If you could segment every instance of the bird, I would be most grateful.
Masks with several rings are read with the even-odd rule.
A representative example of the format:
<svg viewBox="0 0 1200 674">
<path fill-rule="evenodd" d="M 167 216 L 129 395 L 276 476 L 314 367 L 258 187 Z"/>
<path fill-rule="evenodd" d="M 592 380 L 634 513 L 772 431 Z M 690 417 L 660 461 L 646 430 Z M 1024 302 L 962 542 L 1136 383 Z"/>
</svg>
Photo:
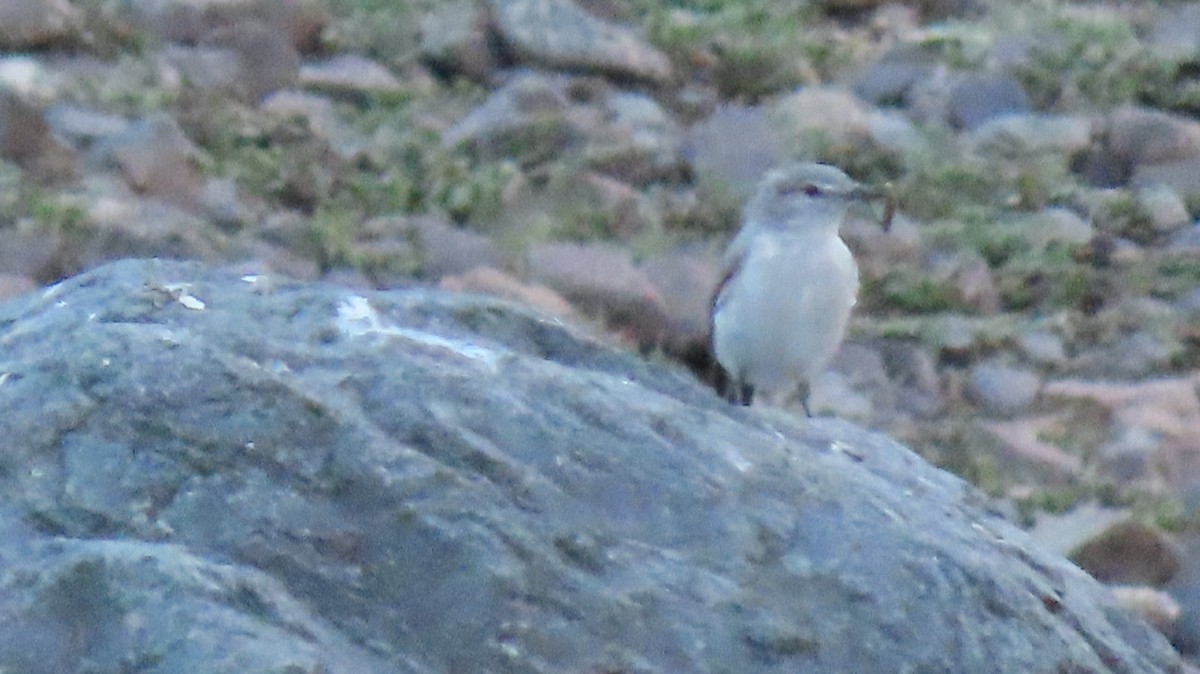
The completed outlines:
<svg viewBox="0 0 1200 674">
<path fill-rule="evenodd" d="M 743 211 L 742 226 L 729 245 L 723 259 L 724 272 L 710 302 L 712 354 L 726 373 L 724 393 L 729 402 L 749 406 L 757 392 L 774 395 L 791 392 L 798 396 L 807 416 L 810 380 L 828 364 L 843 339 L 859 288 L 859 274 L 854 258 L 839 234 L 839 227 L 854 204 L 887 195 L 883 226 L 888 229 L 894 209 L 889 188 L 864 187 L 832 164 L 799 162 L 767 172 Z"/>
</svg>

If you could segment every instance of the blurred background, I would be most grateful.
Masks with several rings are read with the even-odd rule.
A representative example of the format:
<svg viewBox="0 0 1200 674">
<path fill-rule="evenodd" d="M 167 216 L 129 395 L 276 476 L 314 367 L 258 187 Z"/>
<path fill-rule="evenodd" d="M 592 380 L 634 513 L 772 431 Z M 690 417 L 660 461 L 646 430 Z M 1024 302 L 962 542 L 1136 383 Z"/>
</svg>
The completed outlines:
<svg viewBox="0 0 1200 674">
<path fill-rule="evenodd" d="M 581 325 L 614 344 L 709 375 L 707 312 L 721 251 L 736 228 L 743 203 L 765 170 L 798 157 L 834 163 L 862 181 L 895 185 L 899 212 L 889 234 L 865 215 L 842 229 L 859 260 L 864 284 L 850 336 L 830 370 L 813 383 L 812 409 L 885 432 L 992 495 L 996 507 L 1105 581 L 1167 633 L 1186 654 L 1200 650 L 1200 162 L 1200 3 L 985 0 L 413 0 L 3 0 L 0 4 L 0 299 L 27 292 L 107 260 L 135 256 L 176 257 L 368 289 L 426 285 L 504 296 Z"/>
</svg>

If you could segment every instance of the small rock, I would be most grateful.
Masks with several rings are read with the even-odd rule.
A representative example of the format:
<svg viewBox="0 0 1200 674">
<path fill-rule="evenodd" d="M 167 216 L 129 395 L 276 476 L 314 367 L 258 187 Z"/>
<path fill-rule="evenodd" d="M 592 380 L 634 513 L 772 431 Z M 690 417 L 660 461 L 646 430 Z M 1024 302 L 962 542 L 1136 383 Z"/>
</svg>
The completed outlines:
<svg viewBox="0 0 1200 674">
<path fill-rule="evenodd" d="M 578 320 L 572 305 L 555 291 L 545 286 L 534 284 L 525 284 L 506 273 L 490 267 L 479 267 L 461 274 L 444 276 L 438 284 L 442 287 L 453 291 L 480 293 L 501 297 L 522 303 L 551 315 L 567 320 Z"/>
<path fill-rule="evenodd" d="M 942 315 L 928 323 L 922 337 L 925 342 L 938 351 L 940 360 L 947 361 L 956 364 L 965 364 L 969 359 L 976 342 L 975 331 L 970 321 L 961 313 L 950 313 Z"/>
<path fill-rule="evenodd" d="M 1061 207 L 1048 207 L 1039 211 L 1023 221 L 1023 236 L 1038 249 L 1043 249 L 1049 245 L 1057 243 L 1081 245 L 1091 242 L 1097 233 L 1094 226 L 1073 210 Z"/>
<path fill-rule="evenodd" d="M 69 104 L 56 104 L 47 110 L 45 117 L 53 132 L 79 146 L 85 148 L 99 140 L 125 133 L 129 130 L 130 122 L 122 116 L 99 111 Z"/>
<path fill-rule="evenodd" d="M 0 89 L 0 156 L 8 160 L 23 166 L 35 160 L 41 153 L 49 141 L 50 127 L 41 111 L 36 107 L 26 102 L 14 93 Z"/>
<path fill-rule="evenodd" d="M 158 53 L 163 79 L 176 88 L 186 86 L 205 92 L 222 92 L 232 95 L 237 95 L 239 84 L 240 61 L 235 49 L 210 45 L 202 46 L 170 44 Z"/>
<path fill-rule="evenodd" d="M 245 223 L 249 222 L 252 216 L 246 205 L 242 202 L 236 180 L 225 178 L 213 178 L 206 181 L 200 193 L 198 204 L 203 213 L 217 225 L 226 231 L 233 232 L 240 230 Z"/>
<path fill-rule="evenodd" d="M 644 184 L 674 178 L 681 174 L 683 163 L 681 131 L 668 113 L 653 99 L 643 94 L 616 91 L 596 101 L 601 114 L 595 119 L 599 124 L 584 124 L 580 129 L 590 139 L 585 153 L 589 165 L 624 182 L 635 184 Z"/>
<path fill-rule="evenodd" d="M 437 7 L 425 13 L 421 21 L 421 50 L 423 58 L 438 72 L 448 75 L 460 75 L 481 83 L 489 82 L 500 62 L 490 43 L 485 13 L 480 11 L 478 3 L 468 0 L 458 0 L 438 3 Z"/>
<path fill-rule="evenodd" d="M 617 329 L 637 344 L 658 344 L 665 333 L 666 312 L 663 300 L 645 272 L 636 268 L 629 250 L 610 244 L 543 243 L 530 248 L 527 258 L 530 277 L 551 287 L 588 313 L 603 317 L 611 328 Z"/>
<path fill-rule="evenodd" d="M 1180 559 L 1182 566 L 1179 572 L 1164 589 L 1169 592 L 1181 605 L 1181 614 L 1174 624 L 1170 637 L 1173 644 L 1180 652 L 1193 656 L 1200 653 L 1200 537 L 1189 527 L 1178 533 L 1175 538 L 1181 550 Z M 1194 504 L 1188 515 L 1194 517 L 1196 513 Z"/>
<path fill-rule="evenodd" d="M 879 344 L 879 352 L 889 380 L 896 393 L 891 406 L 924 418 L 932 418 L 945 407 L 937 367 L 928 348 L 915 341 L 888 339 Z"/>
<path fill-rule="evenodd" d="M 880 349 L 873 344 L 866 344 L 850 341 L 842 344 L 828 369 L 813 379 L 809 408 L 813 413 L 824 412 L 838 417 L 866 421 L 875 417 L 876 410 L 894 409 L 897 403 L 895 387 L 891 383 Z"/>
<path fill-rule="evenodd" d="M 974 130 L 991 120 L 1005 115 L 1029 113 L 1030 103 L 1023 87 L 1017 78 L 1007 73 L 976 73 L 960 77 L 951 87 L 948 112 L 950 123 L 961 129 Z"/>
<path fill-rule="evenodd" d="M 1111 526 L 1073 551 L 1068 557 L 1103 583 L 1160 586 L 1170 580 L 1181 568 L 1177 545 L 1160 529 L 1134 520 L 1128 520 Z"/>
<path fill-rule="evenodd" d="M 19 227 L 0 227 L 0 272 L 11 277 L 26 277 L 42 282 L 56 281 L 73 270 L 61 268 L 59 264 L 60 249 L 63 245 L 61 233 L 47 231 L 43 228 Z"/>
<path fill-rule="evenodd" d="M 1190 222 L 1190 218 L 1187 207 L 1179 193 L 1168 185 L 1160 184 L 1138 189 L 1136 193 L 1136 201 L 1149 218 L 1151 226 L 1157 233 L 1168 233 L 1179 229 Z"/>
<path fill-rule="evenodd" d="M 884 150 L 899 156 L 910 156 L 929 151 L 929 140 L 907 115 L 899 111 L 878 109 L 868 111 L 867 121 L 870 138 L 875 145 Z"/>
<path fill-rule="evenodd" d="M 1138 165 L 1134 170 L 1129 182 L 1134 186 L 1155 185 L 1166 185 L 1178 192 L 1180 196 L 1186 199 L 1194 199 L 1200 197 L 1200 156 L 1191 158 Z"/>
<path fill-rule="evenodd" d="M 283 3 L 260 0 L 266 7 L 281 13 L 286 32 L 290 35 L 292 45 L 302 54 L 319 52 L 325 45 L 323 35 L 334 19 L 327 0 L 293 0 Z"/>
<path fill-rule="evenodd" d="M 290 90 L 284 90 L 267 94 L 258 108 L 281 120 L 296 118 L 304 120 L 313 140 L 319 141 L 340 158 L 348 161 L 357 159 L 374 151 L 381 153 L 377 163 L 382 165 L 387 161 L 385 151 L 379 147 L 383 143 L 373 143 L 336 113 L 332 100 L 319 94 Z M 387 127 L 382 127 L 379 133 L 387 132 Z"/>
<path fill-rule="evenodd" d="M 443 133 L 442 143 L 449 147 L 465 145 L 485 157 L 511 159 L 527 166 L 541 163 L 571 151 L 588 167 L 622 181 L 637 184 L 679 179 L 684 167 L 681 132 L 668 113 L 653 99 L 642 94 L 620 92 L 599 79 L 557 76 L 526 72 L 518 74 L 490 95 L 486 101 Z"/>
<path fill-rule="evenodd" d="M 831 416 L 841 419 L 856 420 L 864 422 L 873 418 L 875 410 L 870 397 L 854 386 L 847 375 L 836 370 L 827 369 L 813 376 L 808 404 L 809 411 L 816 416 Z"/>
<path fill-rule="evenodd" d="M 1156 13 L 1157 18 L 1147 38 L 1148 45 L 1157 57 L 1168 63 L 1180 63 L 1195 62 L 1200 56 L 1200 4 L 1192 2 L 1163 6 Z"/>
<path fill-rule="evenodd" d="M 331 19 L 326 0 L 289 0 L 283 3 L 276 0 L 144 0 L 127 4 L 135 23 L 162 40 L 183 44 L 196 44 L 211 38 L 213 34 L 239 25 L 260 24 L 273 34 L 285 37 L 287 42 L 295 49 L 307 52 L 319 46 L 320 35 Z"/>
<path fill-rule="evenodd" d="M 1169 364 L 1182 347 L 1178 344 L 1169 340 L 1163 336 L 1144 331 L 1137 331 L 1121 336 L 1117 342 L 1098 352 L 1099 358 L 1092 359 L 1098 367 L 1103 361 L 1108 361 L 1110 371 L 1124 373 L 1130 376 L 1145 376 Z"/>
<path fill-rule="evenodd" d="M 672 78 L 672 69 L 668 58 L 628 28 L 604 21 L 584 11 L 568 0 L 488 0 L 495 28 L 501 39 L 519 60 L 551 69 L 600 73 L 664 84 Z"/>
<path fill-rule="evenodd" d="M 1185 294 L 1176 304 L 1178 309 L 1189 314 L 1195 315 L 1195 317 L 1200 318 L 1200 286 Z"/>
<path fill-rule="evenodd" d="M 1161 449 L 1153 459 L 1153 465 L 1163 467 L 1157 477 L 1174 486 L 1185 483 L 1200 471 L 1200 398 L 1196 392 L 1200 382 L 1200 374 L 1166 377 L 1145 381 L 1127 383 L 1079 380 L 1062 380 L 1047 382 L 1042 394 L 1049 398 L 1058 397 L 1088 401 L 1099 405 L 1117 429 L 1141 429 L 1158 437 Z"/>
<path fill-rule="evenodd" d="M 1143 427 L 1131 427 L 1122 429 L 1118 437 L 1111 439 L 1096 449 L 1095 466 L 1098 473 L 1115 481 L 1121 486 L 1136 481 L 1156 478 L 1153 474 L 1153 460 L 1163 448 L 1164 437 Z"/>
<path fill-rule="evenodd" d="M 60 97 L 62 88 L 60 77 L 56 71 L 47 66 L 43 59 L 24 54 L 0 54 L 0 90 L 6 90 L 27 101 L 51 101 Z"/>
<path fill-rule="evenodd" d="M 1021 464 L 1034 467 L 1040 483 L 1058 483 L 1073 484 L 1078 482 L 1083 472 L 1083 463 L 1080 458 L 1043 439 L 1049 435 L 1061 434 L 1064 427 L 1072 421 L 1064 415 L 1046 415 L 1037 417 L 1023 417 L 1007 421 L 979 422 L 979 428 L 998 441 L 1007 455 Z"/>
<path fill-rule="evenodd" d="M 1200 251 L 1200 222 L 1197 222 L 1181 229 L 1172 236 L 1166 247 L 1166 250 L 1177 253 L 1192 253 Z"/>
<path fill-rule="evenodd" d="M 988 361 L 976 365 L 971 369 L 970 392 L 974 400 L 981 405 L 986 413 L 995 416 L 1010 416 L 1028 409 L 1036 398 L 1041 385 L 1041 380 L 1035 373 L 1026 369 L 1009 365 L 996 361 Z"/>
<path fill-rule="evenodd" d="M 597 216 L 603 219 L 607 226 L 606 233 L 621 241 L 628 242 L 643 231 L 646 223 L 642 211 L 643 194 L 628 183 L 600 173 L 590 172 L 584 174 L 578 184 L 582 193 L 582 201 L 589 209 L 594 208 Z"/>
<path fill-rule="evenodd" d="M 1022 356 L 1035 364 L 1053 366 L 1061 366 L 1068 362 L 1062 338 L 1055 333 L 1045 330 L 1034 330 L 1028 332 L 1024 332 L 1017 336 L 1017 346 Z"/>
<path fill-rule="evenodd" d="M 374 287 L 361 274 L 343 267 L 332 269 L 325 274 L 315 259 L 298 253 L 294 248 L 279 246 L 263 240 L 253 240 L 243 245 L 246 250 L 244 261 L 235 266 L 244 274 L 256 274 L 275 273 L 285 278 L 309 281 L 324 280 L 355 288 L 368 289 Z M 348 274 L 354 274 L 353 278 L 348 278 Z M 269 284 L 261 287 L 272 287 Z"/>
<path fill-rule="evenodd" d="M 1083 165 L 1083 174 L 1094 184 L 1101 186 L 1119 186 L 1125 184 L 1139 169 L 1144 170 L 1150 165 L 1195 160 L 1200 152 L 1200 123 L 1186 117 L 1147 108 L 1125 106 L 1115 110 L 1097 124 L 1095 135 L 1098 139 Z M 1155 176 L 1159 182 L 1174 183 Z"/>
<path fill-rule="evenodd" d="M 826 151 L 833 149 L 857 149 L 870 144 L 872 139 L 870 117 L 863 102 L 849 89 L 833 86 L 806 86 L 780 100 L 774 107 L 773 114 L 777 115 L 783 131 L 804 147 L 816 142 Z"/>
<path fill-rule="evenodd" d="M 500 88 L 492 92 L 486 101 L 443 132 L 442 141 L 446 147 L 465 145 L 486 158 L 510 158 L 526 165 L 535 164 L 556 156 L 581 136 L 578 127 L 567 117 L 571 104 L 568 97 L 569 78 L 535 73 L 520 73 Z"/>
<path fill-rule="evenodd" d="M 222 251 L 228 251 L 229 239 L 201 217 L 168 202 L 141 198 L 124 190 L 121 186 L 108 184 L 102 179 L 88 179 L 86 195 L 86 235 L 82 234 L 80 268 L 119 258 L 154 257 L 216 261 L 223 258 Z"/>
<path fill-rule="evenodd" d="M 141 193 L 163 199 L 189 208 L 197 204 L 202 190 L 202 182 L 197 165 L 198 149 L 187 137 L 174 119 L 164 114 L 159 114 L 131 124 L 127 132 L 107 138 L 92 150 L 92 162 L 102 165 L 109 162 L 115 164 L 130 187 Z"/>
<path fill-rule="evenodd" d="M 1200 149 L 1200 123 L 1188 117 L 1145 108 L 1125 106 L 1110 113 L 1105 130 L 1108 150 L 1118 157 L 1126 159 L 1135 164 L 1147 164 L 1196 157 Z"/>
<path fill-rule="evenodd" d="M 488 237 L 480 233 L 453 226 L 443 218 L 435 216 L 414 216 L 408 226 L 420 264 L 420 272 L 423 277 L 432 280 L 438 280 L 447 275 L 462 274 L 476 268 L 485 267 L 499 268 L 503 266 L 502 256 L 496 244 Z"/>
<path fill-rule="evenodd" d="M 386 216 L 372 219 L 362 224 L 358 234 L 348 246 L 350 253 L 349 258 L 354 260 L 354 268 L 370 281 L 372 287 L 383 288 L 403 287 L 411 284 L 420 267 L 420 245 L 417 240 L 419 236 L 406 218 L 402 216 L 390 217 Z"/>
<path fill-rule="evenodd" d="M 320 62 L 304 64 L 299 70 L 299 83 L 306 87 L 343 96 L 358 97 L 371 94 L 397 93 L 403 90 L 403 85 L 389 70 L 379 63 L 355 54 L 343 54 Z"/>
<path fill-rule="evenodd" d="M 9 50 L 20 50 L 50 46 L 67 38 L 75 31 L 80 19 L 78 10 L 67 0 L 6 0 L 0 3 L 0 49 Z"/>
<path fill-rule="evenodd" d="M 258 22 L 250 22 L 213 32 L 202 44 L 169 45 L 160 53 L 165 70 L 174 71 L 174 77 L 179 83 L 201 91 L 233 96 L 247 102 L 258 102 L 270 92 L 295 86 L 300 72 L 300 57 L 285 34 L 272 30 Z"/>
<path fill-rule="evenodd" d="M 1087 149 L 1091 141 L 1091 121 L 1083 117 L 1025 113 L 1004 115 L 990 119 L 971 131 L 967 138 L 968 144 L 977 152 L 1004 157 L 1030 156 L 1051 153 L 1070 157 Z"/>
<path fill-rule="evenodd" d="M 257 102 L 270 92 L 295 86 L 301 73 L 300 56 L 286 34 L 266 23 L 250 21 L 238 23 L 230 27 L 215 31 L 206 39 L 206 44 L 229 49 L 237 56 L 236 84 L 231 91 L 249 102 Z"/>
<path fill-rule="evenodd" d="M 50 182 L 74 178 L 78 172 L 77 160 L 74 150 L 56 138 L 51 132 L 51 128 L 40 109 L 26 102 L 14 93 L 0 89 L 0 157 L 12 162 L 39 180 Z"/>
<path fill-rule="evenodd" d="M 878 105 L 893 105 L 902 103 L 906 100 L 914 86 L 932 77 L 939 66 L 939 59 L 936 54 L 920 45 L 912 43 L 902 43 L 869 65 L 859 77 L 855 85 L 855 92 L 865 100 Z"/>
<path fill-rule="evenodd" d="M 921 265 L 928 252 L 922 240 L 920 228 L 917 223 L 903 213 L 895 213 L 889 230 L 885 231 L 881 228 L 882 207 L 875 207 L 873 213 L 853 213 L 843 222 L 840 233 L 857 260 L 861 275 L 865 278 L 881 278 L 898 268 Z"/>
<path fill-rule="evenodd" d="M 1170 635 L 1173 631 L 1175 624 L 1182 612 L 1181 606 L 1170 594 L 1150 587 L 1141 586 L 1119 585 L 1111 588 L 1119 604 L 1127 610 L 1140 617 L 1160 632 Z"/>
<path fill-rule="evenodd" d="M 1093 502 L 1083 502 L 1062 513 L 1043 512 L 1038 514 L 1036 524 L 1028 531 L 1034 538 L 1049 549 L 1064 556 L 1119 522 L 1128 520 L 1130 513 L 1129 509 L 1103 506 Z"/>
<path fill-rule="evenodd" d="M 674 251 L 652 258 L 642 263 L 641 268 L 662 298 L 666 317 L 666 330 L 664 336 L 664 345 L 667 351 L 691 361 L 699 358 L 709 350 L 711 296 L 720 280 L 720 263 L 716 253 L 702 254 Z"/>
<path fill-rule="evenodd" d="M 1000 306 L 1000 298 L 991 269 L 985 260 L 978 256 L 969 256 L 968 259 L 962 260 L 952 277 L 951 282 L 959 297 L 962 304 L 982 314 L 996 313 Z"/>
<path fill-rule="evenodd" d="M 33 279 L 28 276 L 0 273 L 0 303 L 17 296 L 33 291 L 38 287 L 38 283 Z"/>
<path fill-rule="evenodd" d="M 685 151 L 702 184 L 729 194 L 730 199 L 740 202 L 750 197 L 764 173 L 786 161 L 785 135 L 764 107 L 751 107 L 732 104 L 723 104 L 716 107 L 708 117 L 698 122 L 687 131 Z"/>
</svg>

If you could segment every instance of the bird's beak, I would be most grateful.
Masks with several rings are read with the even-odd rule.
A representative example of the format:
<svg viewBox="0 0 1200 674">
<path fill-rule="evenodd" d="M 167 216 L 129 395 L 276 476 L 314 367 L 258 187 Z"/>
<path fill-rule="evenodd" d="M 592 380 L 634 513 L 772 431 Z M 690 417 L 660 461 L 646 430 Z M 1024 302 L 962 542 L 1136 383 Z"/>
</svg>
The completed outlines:
<svg viewBox="0 0 1200 674">
<path fill-rule="evenodd" d="M 847 195 L 851 198 L 867 202 L 879 200 L 884 200 L 884 212 L 881 222 L 882 227 L 885 232 L 890 230 L 896 208 L 894 187 L 889 181 L 881 185 L 858 185 Z"/>
</svg>

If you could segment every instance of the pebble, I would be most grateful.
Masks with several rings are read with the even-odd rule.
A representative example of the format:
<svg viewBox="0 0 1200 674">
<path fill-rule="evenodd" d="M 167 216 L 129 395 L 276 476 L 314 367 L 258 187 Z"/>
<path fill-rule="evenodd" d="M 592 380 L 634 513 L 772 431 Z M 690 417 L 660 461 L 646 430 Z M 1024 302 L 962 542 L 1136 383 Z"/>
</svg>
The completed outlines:
<svg viewBox="0 0 1200 674">
<path fill-rule="evenodd" d="M 1040 377 L 1030 370 L 993 361 L 976 364 L 971 370 L 970 389 L 971 396 L 983 409 L 987 414 L 995 416 L 1010 416 L 1028 409 L 1036 398 L 1041 384 Z"/>
<path fill-rule="evenodd" d="M 1070 553 L 1071 560 L 1102 582 L 1116 584 L 1162 586 L 1180 571 L 1179 546 L 1159 528 L 1134 520 L 1127 520 L 1111 526 Z"/>
</svg>

